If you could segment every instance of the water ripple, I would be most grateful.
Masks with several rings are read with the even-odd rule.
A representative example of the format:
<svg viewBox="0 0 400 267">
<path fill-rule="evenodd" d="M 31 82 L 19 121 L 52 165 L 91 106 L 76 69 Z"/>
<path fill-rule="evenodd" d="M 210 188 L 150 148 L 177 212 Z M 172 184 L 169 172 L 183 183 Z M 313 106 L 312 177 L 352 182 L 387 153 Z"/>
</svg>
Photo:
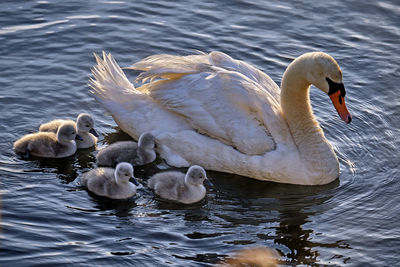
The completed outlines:
<svg viewBox="0 0 400 267">
<path fill-rule="evenodd" d="M 0 35 L 9 33 L 13 33 L 18 31 L 22 31 L 29 30 L 39 29 L 53 25 L 65 23 L 66 23 L 70 20 L 60 20 L 56 21 L 48 22 L 34 24 L 26 25 L 20 25 L 5 27 L 0 28 Z"/>
</svg>

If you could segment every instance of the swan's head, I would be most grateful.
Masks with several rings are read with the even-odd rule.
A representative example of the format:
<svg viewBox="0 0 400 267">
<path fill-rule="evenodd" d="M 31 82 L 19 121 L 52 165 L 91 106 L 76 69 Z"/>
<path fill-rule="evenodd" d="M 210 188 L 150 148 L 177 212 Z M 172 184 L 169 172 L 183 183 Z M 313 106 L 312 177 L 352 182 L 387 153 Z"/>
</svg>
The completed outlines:
<svg viewBox="0 0 400 267">
<path fill-rule="evenodd" d="M 207 178 L 205 170 L 201 167 L 196 165 L 194 165 L 190 167 L 185 176 L 185 183 L 187 184 L 198 185 L 203 184 L 204 180 L 205 181 L 209 182 L 208 178 Z"/>
<path fill-rule="evenodd" d="M 74 122 L 65 122 L 58 128 L 57 133 L 57 140 L 61 143 L 67 143 L 73 140 L 81 138 L 78 134 L 77 136 L 77 129 Z"/>
<path fill-rule="evenodd" d="M 155 140 L 154 136 L 150 133 L 148 132 L 144 132 L 146 133 L 141 134 L 138 141 L 138 146 L 143 148 L 147 150 L 153 150 L 155 147 Z"/>
<path fill-rule="evenodd" d="M 304 54 L 303 57 L 308 59 L 307 70 L 307 75 L 306 75 L 308 82 L 312 84 L 324 92 L 329 95 L 330 98 L 341 119 L 347 123 L 351 122 L 352 118 L 345 104 L 345 98 L 346 92 L 342 80 L 342 73 L 340 68 L 336 61 L 329 55 L 325 53 L 318 52 Z"/>
<path fill-rule="evenodd" d="M 94 121 L 92 117 L 88 114 L 86 113 L 82 113 L 78 115 L 76 122 L 78 131 L 81 132 L 85 132 L 85 133 L 89 132 L 96 136 L 97 137 L 99 136 L 93 127 L 94 127 Z"/>
<path fill-rule="evenodd" d="M 129 183 L 127 182 L 131 181 L 137 186 L 139 186 L 139 184 L 136 180 L 134 176 L 133 166 L 129 163 L 125 162 L 121 162 L 116 166 L 115 173 L 115 178 L 117 183 L 120 184 Z"/>
</svg>

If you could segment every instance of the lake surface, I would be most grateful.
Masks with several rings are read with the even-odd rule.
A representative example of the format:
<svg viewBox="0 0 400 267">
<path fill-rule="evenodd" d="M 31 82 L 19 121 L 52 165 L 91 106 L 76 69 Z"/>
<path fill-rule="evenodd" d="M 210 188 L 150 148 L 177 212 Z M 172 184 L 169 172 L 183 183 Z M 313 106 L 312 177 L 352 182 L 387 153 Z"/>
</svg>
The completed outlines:
<svg viewBox="0 0 400 267">
<path fill-rule="evenodd" d="M 135 266 L 211 266 L 236 250 L 257 246 L 267 246 L 280 251 L 282 265 L 393 266 L 398 264 L 400 245 L 400 95 L 400 5 L 399 1 L 200 1 L 1 1 L 0 6 L 0 179 L 1 204 L 0 266 L 59 266 L 63 265 L 118 266 L 129 264 Z M 264 182 L 217 172 L 207 172 L 214 185 L 208 192 L 206 199 L 196 204 L 184 206 L 162 201 L 145 188 L 136 197 L 127 201 L 112 201 L 94 196 L 78 186 L 74 180 L 95 166 L 96 149 L 82 150 L 72 157 L 60 160 L 21 160 L 12 150 L 12 143 L 24 134 L 36 131 L 41 123 L 56 118 L 74 118 L 81 112 L 89 112 L 94 116 L 97 130 L 101 135 L 97 150 L 115 141 L 129 139 L 89 93 L 88 80 L 94 61 L 92 53 L 104 50 L 112 53 L 121 66 L 127 66 L 149 55 L 158 53 L 187 54 L 197 50 L 208 52 L 218 50 L 257 66 L 279 84 L 286 66 L 296 57 L 306 52 L 320 50 L 332 55 L 341 67 L 348 96 L 346 102 L 354 120 L 348 126 L 340 120 L 327 96 L 313 88 L 311 94 L 315 113 L 340 158 L 341 178 L 329 185 L 309 187 Z M 136 175 L 142 183 L 164 166 L 160 158 L 156 163 L 135 170 Z"/>
</svg>

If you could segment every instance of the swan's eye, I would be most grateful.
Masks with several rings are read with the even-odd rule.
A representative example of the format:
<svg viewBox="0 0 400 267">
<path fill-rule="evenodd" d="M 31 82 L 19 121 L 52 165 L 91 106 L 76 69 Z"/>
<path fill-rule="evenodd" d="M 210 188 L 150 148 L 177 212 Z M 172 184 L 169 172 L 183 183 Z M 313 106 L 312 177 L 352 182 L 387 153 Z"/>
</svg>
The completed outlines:
<svg viewBox="0 0 400 267">
<path fill-rule="evenodd" d="M 332 79 L 326 78 L 327 83 L 328 81 L 329 86 L 329 90 L 328 95 L 331 95 L 337 92 L 338 91 L 340 91 L 341 96 L 344 97 L 346 93 L 345 90 L 343 83 L 336 83 L 331 80 Z"/>
</svg>

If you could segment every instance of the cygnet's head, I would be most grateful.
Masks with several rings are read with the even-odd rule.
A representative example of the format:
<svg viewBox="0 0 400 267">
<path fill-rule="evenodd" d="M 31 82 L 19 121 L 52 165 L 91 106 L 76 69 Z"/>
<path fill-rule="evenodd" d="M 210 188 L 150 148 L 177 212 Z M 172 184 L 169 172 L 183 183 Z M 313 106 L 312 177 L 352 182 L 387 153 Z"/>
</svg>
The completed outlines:
<svg viewBox="0 0 400 267">
<path fill-rule="evenodd" d="M 80 137 L 77 134 L 77 130 L 75 124 L 76 123 L 70 122 L 65 122 L 67 123 L 63 123 L 58 129 L 57 134 L 57 140 L 61 143 L 66 143 L 76 139 Z"/>
<path fill-rule="evenodd" d="M 134 173 L 133 166 L 129 163 L 125 162 L 121 162 L 116 166 L 115 173 L 115 178 L 117 183 L 120 184 L 127 183 L 131 180 L 137 187 L 139 184 L 134 177 Z"/>
<path fill-rule="evenodd" d="M 185 176 L 185 183 L 188 184 L 196 185 L 203 184 L 204 180 L 208 180 L 206 174 L 205 170 L 201 167 L 197 165 L 194 165 L 190 167 Z"/>
<path fill-rule="evenodd" d="M 96 131 L 94 129 L 94 121 L 90 114 L 84 113 L 82 113 L 78 115 L 76 122 L 78 131 L 81 132 L 89 132 L 98 137 L 98 135 Z"/>
<path fill-rule="evenodd" d="M 304 69 L 306 69 L 306 77 L 308 82 L 312 84 L 327 94 L 328 94 L 334 106 L 342 120 L 347 123 L 351 122 L 352 118 L 345 104 L 345 97 L 346 93 L 345 88 L 342 81 L 342 72 L 338 64 L 333 57 L 325 53 L 319 52 L 314 52 L 310 53 L 307 53 L 297 59 L 302 60 L 303 59 L 306 63 Z"/>
<path fill-rule="evenodd" d="M 155 146 L 155 138 L 151 133 L 147 132 L 146 132 L 142 134 L 141 134 L 138 141 L 138 146 L 145 149 L 149 150 L 153 150 Z"/>
</svg>

